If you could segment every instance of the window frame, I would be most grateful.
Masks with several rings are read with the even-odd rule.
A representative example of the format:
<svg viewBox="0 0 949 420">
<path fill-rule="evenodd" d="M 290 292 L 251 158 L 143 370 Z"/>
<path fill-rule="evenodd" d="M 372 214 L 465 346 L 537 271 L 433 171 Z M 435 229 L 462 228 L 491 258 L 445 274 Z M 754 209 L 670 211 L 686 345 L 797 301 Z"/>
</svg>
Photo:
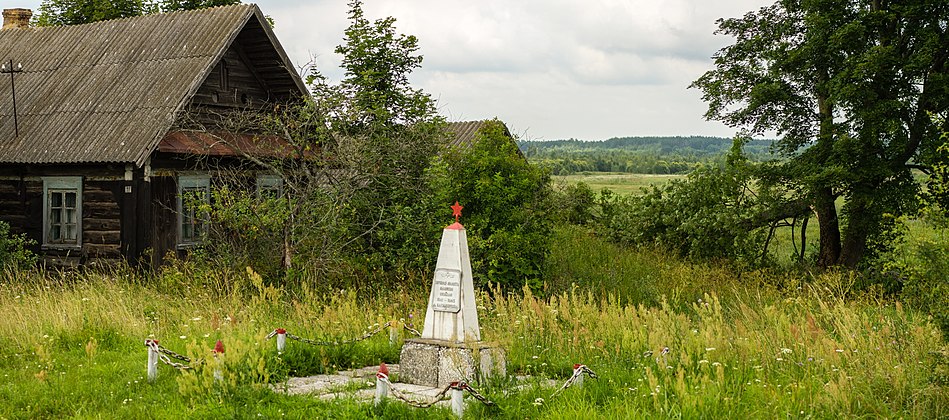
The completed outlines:
<svg viewBox="0 0 949 420">
<path fill-rule="evenodd" d="M 42 249 L 81 249 L 83 241 L 82 217 L 83 176 L 62 176 L 60 177 L 42 177 L 43 185 L 43 218 Z M 76 237 L 72 242 L 68 240 L 55 242 L 51 240 L 52 216 L 51 193 L 65 193 L 72 192 L 76 194 L 76 200 L 74 209 L 75 213 Z M 65 211 L 65 195 L 59 211 Z M 60 224 L 64 225 L 69 223 L 63 222 L 62 215 Z"/>
<path fill-rule="evenodd" d="M 256 176 L 255 185 L 256 195 L 258 199 L 262 199 L 267 198 L 269 192 L 273 192 L 273 198 L 279 198 L 283 197 L 284 189 L 284 182 L 283 178 L 275 174 L 259 174 Z"/>
<path fill-rule="evenodd" d="M 177 249 L 186 249 L 198 245 L 203 241 L 203 237 L 196 237 L 193 227 L 192 230 L 192 237 L 186 241 L 184 235 L 184 224 L 185 220 L 184 215 L 185 208 L 184 195 L 186 189 L 204 188 L 204 203 L 210 204 L 210 176 L 206 175 L 180 175 L 177 179 L 176 210 Z M 206 234 L 207 222 L 206 218 L 202 224 L 204 229 L 201 235 Z M 196 219 L 198 215 L 193 215 L 190 219 Z"/>
</svg>

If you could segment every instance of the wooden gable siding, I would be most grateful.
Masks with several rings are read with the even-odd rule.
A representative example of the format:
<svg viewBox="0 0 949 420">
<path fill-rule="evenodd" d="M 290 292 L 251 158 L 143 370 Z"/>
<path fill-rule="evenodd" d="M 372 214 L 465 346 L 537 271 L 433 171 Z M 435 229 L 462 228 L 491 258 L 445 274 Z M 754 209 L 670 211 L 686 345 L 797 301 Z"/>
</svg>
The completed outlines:
<svg viewBox="0 0 949 420">
<path fill-rule="evenodd" d="M 179 115 L 176 125 L 180 127 L 192 127 L 196 125 L 200 128 L 214 127 L 222 113 L 236 109 L 260 109 L 267 110 L 271 105 L 300 100 L 306 92 L 295 72 L 275 49 L 272 41 L 256 19 L 251 19 L 228 47 L 219 61 L 212 67 L 207 76 L 190 100 L 184 114 Z"/>
<path fill-rule="evenodd" d="M 238 52 L 239 46 L 235 45 L 227 51 L 221 62 L 216 65 L 193 98 L 192 104 L 214 108 L 240 108 L 257 105 L 267 102 L 274 102 L 269 89 L 252 69 L 244 58 L 244 55 Z M 227 86 L 221 86 L 225 65 L 227 69 Z"/>
</svg>

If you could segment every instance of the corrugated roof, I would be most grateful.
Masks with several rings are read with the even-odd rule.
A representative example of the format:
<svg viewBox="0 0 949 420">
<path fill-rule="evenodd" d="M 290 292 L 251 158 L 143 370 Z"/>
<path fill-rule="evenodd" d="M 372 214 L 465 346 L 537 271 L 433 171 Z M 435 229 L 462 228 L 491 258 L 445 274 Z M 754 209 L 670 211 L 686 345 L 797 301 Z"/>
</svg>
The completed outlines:
<svg viewBox="0 0 949 420">
<path fill-rule="evenodd" d="M 250 19 L 256 17 L 255 30 L 262 32 L 274 46 L 281 65 L 288 67 L 292 83 L 286 84 L 297 90 L 305 90 L 256 5 L 250 4 L 145 16 L 72 26 L 0 30 L 0 61 L 22 63 L 23 71 L 15 75 L 17 113 L 19 136 L 15 136 L 9 73 L 0 75 L 0 162 L 31 163 L 132 162 L 141 165 L 155 148 L 174 122 L 176 116 Z"/>
<path fill-rule="evenodd" d="M 469 149 L 474 142 L 478 131 L 486 124 L 486 121 L 465 121 L 461 122 L 450 122 L 448 126 L 448 131 L 454 135 L 450 140 L 449 145 L 452 147 L 460 147 L 464 149 Z"/>
<path fill-rule="evenodd" d="M 458 147 L 466 150 L 471 148 L 475 142 L 477 138 L 478 131 L 492 121 L 488 120 L 482 120 L 480 121 L 474 121 L 452 122 L 448 123 L 448 131 L 454 135 L 448 144 L 452 147 Z M 505 124 L 501 122 L 504 129 L 504 133 L 513 140 L 513 137 Z"/>
</svg>

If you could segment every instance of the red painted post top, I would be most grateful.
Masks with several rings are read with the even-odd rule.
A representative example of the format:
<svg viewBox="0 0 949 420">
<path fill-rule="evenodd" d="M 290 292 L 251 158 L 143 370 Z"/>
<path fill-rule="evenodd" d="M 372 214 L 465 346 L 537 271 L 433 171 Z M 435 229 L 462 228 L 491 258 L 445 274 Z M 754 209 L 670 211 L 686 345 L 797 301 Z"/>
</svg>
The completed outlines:
<svg viewBox="0 0 949 420">
<path fill-rule="evenodd" d="M 213 350 L 215 354 L 216 353 L 224 353 L 225 351 L 224 347 L 221 340 L 217 340 L 217 341 Z"/>
<path fill-rule="evenodd" d="M 381 362 L 378 371 L 378 373 L 381 373 L 387 376 L 389 375 L 389 370 L 387 366 L 384 362 Z"/>
<path fill-rule="evenodd" d="M 460 224 L 459 219 L 462 214 L 462 210 L 464 207 L 460 205 L 458 201 L 456 200 L 455 204 L 450 207 L 456 220 L 455 223 L 447 227 L 446 229 L 455 230 L 464 230 L 464 227 Z"/>
</svg>

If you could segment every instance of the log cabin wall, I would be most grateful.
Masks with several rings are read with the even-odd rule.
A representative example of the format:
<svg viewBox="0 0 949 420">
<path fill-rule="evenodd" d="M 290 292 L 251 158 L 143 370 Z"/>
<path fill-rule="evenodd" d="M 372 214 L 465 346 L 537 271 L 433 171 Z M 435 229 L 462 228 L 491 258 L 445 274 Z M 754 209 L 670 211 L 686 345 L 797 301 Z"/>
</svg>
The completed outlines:
<svg viewBox="0 0 949 420">
<path fill-rule="evenodd" d="M 10 224 L 12 232 L 16 234 L 24 233 L 36 243 L 31 250 L 41 255 L 47 263 L 54 265 L 78 265 L 94 260 L 104 262 L 115 262 L 138 254 L 144 241 L 133 239 L 137 228 L 135 213 L 138 207 L 135 199 L 137 190 L 142 187 L 141 174 L 137 176 L 138 180 L 126 180 L 125 169 L 115 165 L 68 167 L 46 166 L 17 166 L 11 165 L 0 172 L 0 219 Z M 81 246 L 77 249 L 44 245 L 44 220 L 47 216 L 44 212 L 44 181 L 48 177 L 82 177 L 80 219 Z M 122 238 L 129 238 L 128 244 Z"/>
<path fill-rule="evenodd" d="M 169 251 L 175 252 L 177 243 L 177 212 L 176 208 L 177 190 L 177 184 L 174 176 L 152 176 L 151 181 L 151 198 L 150 217 L 151 221 L 148 227 L 151 240 L 151 251 L 150 260 L 152 267 L 158 268 Z"/>
<path fill-rule="evenodd" d="M 0 220 L 9 224 L 13 234 L 26 234 L 28 238 L 32 239 L 38 243 L 31 250 L 35 252 L 39 252 L 39 241 L 42 230 L 42 219 L 37 216 L 42 214 L 42 182 L 21 176 L 0 176 Z"/>
</svg>

